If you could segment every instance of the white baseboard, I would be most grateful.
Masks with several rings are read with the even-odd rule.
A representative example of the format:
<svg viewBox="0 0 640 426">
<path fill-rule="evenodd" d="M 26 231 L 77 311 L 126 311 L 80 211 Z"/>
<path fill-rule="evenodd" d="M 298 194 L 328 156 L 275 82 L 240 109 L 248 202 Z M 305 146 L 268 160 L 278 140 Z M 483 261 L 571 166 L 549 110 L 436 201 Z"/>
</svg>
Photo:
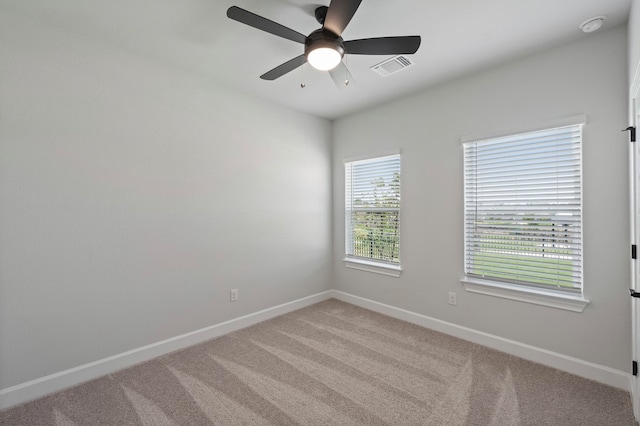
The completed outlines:
<svg viewBox="0 0 640 426">
<path fill-rule="evenodd" d="M 177 350 L 191 346 L 264 321 L 331 298 L 331 291 L 327 291 L 260 311 L 175 337 L 93 362 L 0 390 L 0 410 L 32 400 L 46 395 L 114 372 Z"/>
<path fill-rule="evenodd" d="M 333 298 L 383 314 L 526 359 L 621 389 L 631 392 L 631 374 L 622 371 L 478 331 L 378 302 L 335 290 L 324 292 L 250 314 L 123 353 L 0 390 L 0 409 L 4 409 L 114 372 L 168 353 L 194 345 L 328 299 Z"/>
<path fill-rule="evenodd" d="M 336 290 L 330 290 L 331 296 L 336 299 L 380 313 L 394 318 L 402 320 L 494 349 L 560 370 L 630 392 L 631 374 L 608 367 L 522 343 L 447 322 L 423 315 Z"/>
</svg>

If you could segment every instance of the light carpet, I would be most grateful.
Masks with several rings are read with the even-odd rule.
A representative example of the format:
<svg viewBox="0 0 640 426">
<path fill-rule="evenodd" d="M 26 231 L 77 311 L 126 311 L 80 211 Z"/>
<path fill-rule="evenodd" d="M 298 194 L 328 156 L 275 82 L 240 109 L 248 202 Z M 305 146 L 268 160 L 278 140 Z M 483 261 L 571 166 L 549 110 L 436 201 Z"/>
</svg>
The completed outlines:
<svg viewBox="0 0 640 426">
<path fill-rule="evenodd" d="M 529 425 L 608 425 L 634 425 L 629 393 L 332 299 L 221 337 L 0 412 L 0 425 L 154 425 Z"/>
</svg>

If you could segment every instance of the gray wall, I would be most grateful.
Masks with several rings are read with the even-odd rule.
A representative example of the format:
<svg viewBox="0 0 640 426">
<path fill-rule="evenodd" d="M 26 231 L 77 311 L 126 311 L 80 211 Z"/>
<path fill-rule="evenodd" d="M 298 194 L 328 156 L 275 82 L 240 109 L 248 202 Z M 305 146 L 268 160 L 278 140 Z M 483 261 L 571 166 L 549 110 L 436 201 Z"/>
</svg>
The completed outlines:
<svg viewBox="0 0 640 426">
<path fill-rule="evenodd" d="M 629 79 L 631 85 L 631 83 L 635 73 L 640 71 L 640 0 L 633 0 L 632 3 L 628 24 L 629 30 L 628 36 L 629 44 Z"/>
<path fill-rule="evenodd" d="M 0 13 L 0 385 L 1 389 L 330 289 L 331 191 L 330 122 L 283 109 L 234 93 L 216 84 L 90 40 L 60 32 L 7 13 Z M 240 288 L 240 301 L 229 303 L 229 288 Z"/>
<path fill-rule="evenodd" d="M 627 27 L 620 27 L 605 32 L 586 35 L 578 41 L 460 79 L 383 106 L 339 120 L 334 123 L 334 272 L 336 289 L 452 323 L 624 371 L 628 370 L 631 360 L 629 287 L 629 229 L 627 135 L 619 131 L 627 126 Z M 582 314 L 466 292 L 459 281 L 463 274 L 463 179 L 461 137 L 532 125 L 541 122 L 583 113 L 588 115 L 583 146 L 584 200 L 584 290 L 591 303 Z M 344 158 L 382 151 L 398 147 L 402 153 L 402 224 L 401 247 L 404 272 L 399 279 L 345 268 L 340 260 L 344 255 Z M 457 306 L 447 305 L 447 292 L 457 292 Z M 421 72 L 422 64 L 408 72 Z"/>
<path fill-rule="evenodd" d="M 630 361 L 627 177 L 626 108 L 629 51 L 632 71 L 640 58 L 638 35 L 640 12 L 637 0 L 633 4 L 627 52 L 625 27 L 585 36 L 581 41 L 504 65 L 335 122 L 332 135 L 330 122 L 269 105 L 186 73 L 86 39 L 58 31 L 7 13 L 0 13 L 0 383 L 2 389 L 305 296 L 333 288 L 471 328 L 626 371 Z M 580 314 L 468 293 L 458 283 L 463 269 L 461 136 L 498 130 L 581 113 L 588 114 L 584 145 L 585 221 L 585 293 L 592 303 Z M 376 152 L 399 147 L 403 153 L 403 276 L 397 279 L 344 268 L 343 158 Z M 228 303 L 228 290 L 240 288 L 240 302 Z M 447 305 L 447 292 L 458 292 L 458 306 Z"/>
</svg>

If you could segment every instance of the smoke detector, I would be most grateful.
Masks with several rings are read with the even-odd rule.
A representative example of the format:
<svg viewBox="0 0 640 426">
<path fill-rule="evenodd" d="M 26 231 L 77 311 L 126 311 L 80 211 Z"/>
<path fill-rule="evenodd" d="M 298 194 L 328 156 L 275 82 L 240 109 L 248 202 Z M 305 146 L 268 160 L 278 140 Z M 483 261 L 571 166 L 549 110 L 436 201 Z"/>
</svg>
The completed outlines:
<svg viewBox="0 0 640 426">
<path fill-rule="evenodd" d="M 598 16 L 591 18 L 583 22 L 579 27 L 583 32 L 588 33 L 593 32 L 597 30 L 601 27 L 603 23 L 606 18 L 606 16 Z"/>
</svg>

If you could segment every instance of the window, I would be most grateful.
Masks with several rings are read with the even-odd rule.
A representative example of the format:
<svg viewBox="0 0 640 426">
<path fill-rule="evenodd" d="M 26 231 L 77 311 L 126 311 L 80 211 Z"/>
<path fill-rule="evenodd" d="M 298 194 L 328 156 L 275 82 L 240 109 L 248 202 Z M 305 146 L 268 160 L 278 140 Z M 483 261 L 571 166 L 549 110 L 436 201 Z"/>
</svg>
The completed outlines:
<svg viewBox="0 0 640 426">
<path fill-rule="evenodd" d="M 350 267 L 397 276 L 400 274 L 388 271 L 400 271 L 400 154 L 345 162 L 345 191 L 346 255 L 345 264 Z M 362 266 L 367 264 L 377 266 L 374 270 Z"/>
<path fill-rule="evenodd" d="M 581 158 L 582 124 L 571 125 L 495 138 L 464 143 L 465 237 L 465 277 L 532 289 L 562 294 L 582 296 L 582 203 Z"/>
</svg>

